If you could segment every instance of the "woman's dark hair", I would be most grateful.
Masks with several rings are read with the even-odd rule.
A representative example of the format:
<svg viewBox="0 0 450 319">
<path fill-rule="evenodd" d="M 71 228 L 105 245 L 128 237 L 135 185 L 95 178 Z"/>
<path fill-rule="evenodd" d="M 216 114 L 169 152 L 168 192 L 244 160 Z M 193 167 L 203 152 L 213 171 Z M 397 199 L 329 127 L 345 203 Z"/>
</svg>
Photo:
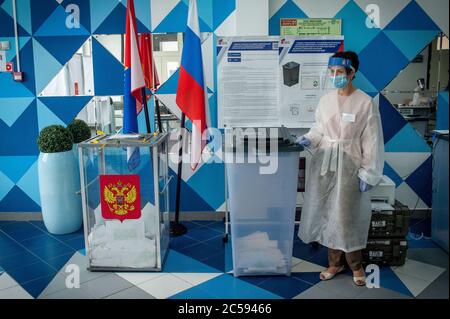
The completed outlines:
<svg viewBox="0 0 450 319">
<path fill-rule="evenodd" d="M 342 52 L 338 52 L 333 55 L 333 57 L 337 57 L 347 59 L 351 61 L 351 64 L 354 69 L 355 69 L 355 73 L 357 73 L 359 69 L 359 64 L 360 64 L 358 56 L 355 52 L 351 51 L 346 51 Z M 351 71 L 351 69 L 347 69 L 347 73 L 348 75 Z"/>
</svg>

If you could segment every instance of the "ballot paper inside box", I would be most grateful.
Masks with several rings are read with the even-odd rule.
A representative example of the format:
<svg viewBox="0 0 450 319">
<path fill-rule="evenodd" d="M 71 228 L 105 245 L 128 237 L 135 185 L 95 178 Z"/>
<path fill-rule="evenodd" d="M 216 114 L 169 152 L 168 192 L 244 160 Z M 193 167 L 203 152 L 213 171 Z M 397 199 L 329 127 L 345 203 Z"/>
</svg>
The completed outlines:
<svg viewBox="0 0 450 319">
<path fill-rule="evenodd" d="M 89 261 L 88 270 L 93 271 L 162 271 L 169 244 L 169 206 L 168 137 L 165 133 L 157 135 L 130 135 L 126 136 L 110 135 L 97 136 L 79 145 L 79 151 L 81 186 L 86 253 Z"/>
</svg>

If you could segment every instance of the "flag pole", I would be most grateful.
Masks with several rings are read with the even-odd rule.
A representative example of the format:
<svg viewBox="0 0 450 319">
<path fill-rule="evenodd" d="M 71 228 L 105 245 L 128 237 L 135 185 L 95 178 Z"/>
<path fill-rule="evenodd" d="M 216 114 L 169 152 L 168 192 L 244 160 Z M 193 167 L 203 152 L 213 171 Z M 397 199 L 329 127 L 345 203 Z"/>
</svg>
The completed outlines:
<svg viewBox="0 0 450 319">
<path fill-rule="evenodd" d="M 151 41 L 150 40 L 151 46 L 152 57 L 151 66 L 152 86 L 152 93 L 154 97 L 154 104 L 157 118 L 158 126 L 159 133 L 163 133 L 162 122 L 161 118 L 160 105 L 159 100 L 156 95 L 157 87 L 156 80 L 155 63 L 153 55 L 153 33 L 150 33 Z"/>
<path fill-rule="evenodd" d="M 151 134 L 151 127 L 150 122 L 149 111 L 148 107 L 147 96 L 145 87 L 143 88 L 142 89 L 143 107 L 144 108 L 146 125 L 148 135 L 149 134 Z"/>
<path fill-rule="evenodd" d="M 172 236 L 178 236 L 186 233 L 187 229 L 179 222 L 180 214 L 180 201 L 182 176 L 183 156 L 183 149 L 186 117 L 194 122 L 199 120 L 201 125 L 197 128 L 194 124 L 192 129 L 196 136 L 203 134 L 203 132 L 197 132 L 206 128 L 203 122 L 205 115 L 206 94 L 203 87 L 203 94 L 199 91 L 194 89 L 193 86 L 198 85 L 202 83 L 188 72 L 186 68 L 189 64 L 193 65 L 194 71 L 204 76 L 201 46 L 201 40 L 196 0 L 189 0 L 188 20 L 186 27 L 186 31 L 191 31 L 192 37 L 184 39 L 190 42 L 188 46 L 184 46 L 182 54 L 179 83 L 177 90 L 177 95 L 176 102 L 182 113 L 181 120 L 180 144 L 178 169 L 175 220 L 172 224 L 171 232 Z M 195 155 L 202 147 L 196 139 L 193 142 L 193 147 L 195 147 Z M 193 52 L 186 52 L 188 47 Z M 189 58 L 187 59 L 185 54 L 188 54 Z M 202 94 L 204 100 L 201 101 Z M 192 156 L 194 153 L 191 149 Z"/>
<path fill-rule="evenodd" d="M 180 211 L 180 207 L 181 185 L 182 174 L 183 158 L 183 145 L 184 141 L 183 140 L 185 128 L 185 121 L 186 117 L 184 113 L 182 113 L 180 131 L 181 129 L 180 135 L 179 142 L 180 140 L 179 159 L 177 177 L 176 199 L 176 203 L 175 218 L 174 222 L 171 222 L 170 232 L 173 237 L 183 236 L 187 232 L 187 228 L 179 222 Z"/>
<path fill-rule="evenodd" d="M 159 99 L 158 99 L 155 94 L 155 106 L 157 118 L 159 131 L 161 133 L 163 133 L 162 120 L 161 118 L 160 105 Z"/>
</svg>

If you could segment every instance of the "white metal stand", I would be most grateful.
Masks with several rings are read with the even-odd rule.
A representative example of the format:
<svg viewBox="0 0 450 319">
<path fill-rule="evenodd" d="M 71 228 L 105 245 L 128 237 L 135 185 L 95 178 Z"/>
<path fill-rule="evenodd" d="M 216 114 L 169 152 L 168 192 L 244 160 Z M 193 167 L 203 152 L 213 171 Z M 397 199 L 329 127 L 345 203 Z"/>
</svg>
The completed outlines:
<svg viewBox="0 0 450 319">
<path fill-rule="evenodd" d="M 224 173 L 225 189 L 224 187 L 225 193 L 225 234 L 223 240 L 224 242 L 228 242 L 229 234 L 229 228 L 230 224 L 229 219 L 228 198 L 228 191 L 227 174 L 226 163 L 224 163 Z"/>
</svg>

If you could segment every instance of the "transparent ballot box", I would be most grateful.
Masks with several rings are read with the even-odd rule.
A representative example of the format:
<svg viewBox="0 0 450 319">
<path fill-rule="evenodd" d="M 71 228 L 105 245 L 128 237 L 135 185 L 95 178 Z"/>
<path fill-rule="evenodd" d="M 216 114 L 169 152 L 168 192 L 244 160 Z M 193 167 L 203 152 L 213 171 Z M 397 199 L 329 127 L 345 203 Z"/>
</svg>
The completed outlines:
<svg viewBox="0 0 450 319">
<path fill-rule="evenodd" d="M 100 135 L 78 145 L 79 155 L 86 253 L 89 261 L 88 266 L 89 271 L 162 271 L 169 244 L 169 230 L 170 226 L 169 211 L 168 138 L 167 134 L 152 135 Z"/>
<path fill-rule="evenodd" d="M 290 139 L 282 129 L 278 129 L 263 137 L 249 136 L 242 138 L 236 133 L 234 146 L 226 145 L 226 170 L 228 194 L 228 206 L 230 214 L 231 228 L 231 236 L 234 276 L 271 275 L 290 275 L 293 246 L 299 162 L 301 148 Z M 274 162 L 272 171 L 265 171 L 260 168 L 269 166 L 258 159 L 252 161 L 252 155 L 265 144 L 267 152 Z M 268 148 L 272 139 L 272 146 L 276 144 L 276 149 Z M 267 139 L 267 143 L 259 144 L 262 139 Z"/>
</svg>

